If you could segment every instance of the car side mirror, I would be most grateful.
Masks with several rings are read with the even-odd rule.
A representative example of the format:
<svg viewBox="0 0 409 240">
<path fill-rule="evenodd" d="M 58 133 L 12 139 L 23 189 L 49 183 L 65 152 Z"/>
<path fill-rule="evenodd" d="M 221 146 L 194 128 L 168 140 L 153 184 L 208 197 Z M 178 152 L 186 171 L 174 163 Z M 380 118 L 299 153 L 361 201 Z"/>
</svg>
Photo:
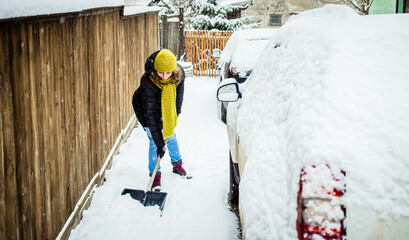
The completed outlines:
<svg viewBox="0 0 409 240">
<path fill-rule="evenodd" d="M 242 95 L 239 89 L 239 85 L 235 79 L 233 78 L 227 78 L 220 83 L 218 88 L 217 91 L 217 99 L 222 102 L 235 102 L 242 97 Z"/>
<path fill-rule="evenodd" d="M 216 48 L 217 49 L 213 49 L 211 56 L 214 58 L 220 58 L 221 54 L 221 50 Z"/>
</svg>

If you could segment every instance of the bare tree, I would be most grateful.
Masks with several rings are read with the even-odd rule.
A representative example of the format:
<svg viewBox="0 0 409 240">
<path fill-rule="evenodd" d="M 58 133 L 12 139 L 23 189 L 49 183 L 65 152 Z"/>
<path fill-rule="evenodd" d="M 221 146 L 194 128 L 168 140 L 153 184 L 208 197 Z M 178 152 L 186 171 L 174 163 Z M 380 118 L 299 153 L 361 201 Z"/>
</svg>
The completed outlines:
<svg viewBox="0 0 409 240">
<path fill-rule="evenodd" d="M 367 15 L 369 11 L 369 9 L 373 2 L 373 0 L 308 0 L 312 3 L 317 7 L 320 7 L 327 4 L 337 4 L 346 5 L 352 8 L 357 12 L 361 14 Z"/>
</svg>

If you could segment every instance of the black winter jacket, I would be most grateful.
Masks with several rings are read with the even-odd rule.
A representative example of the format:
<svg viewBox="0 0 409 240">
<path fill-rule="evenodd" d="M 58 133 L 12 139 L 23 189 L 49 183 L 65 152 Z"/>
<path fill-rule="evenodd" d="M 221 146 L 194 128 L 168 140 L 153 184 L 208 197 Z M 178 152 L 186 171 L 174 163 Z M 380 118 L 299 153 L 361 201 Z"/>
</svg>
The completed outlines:
<svg viewBox="0 0 409 240">
<path fill-rule="evenodd" d="M 155 144 L 158 148 L 162 148 L 165 145 L 162 132 L 163 125 L 162 121 L 161 104 L 161 96 L 162 90 L 155 85 L 149 77 L 154 74 L 155 71 L 153 67 L 154 60 L 159 51 L 156 51 L 150 55 L 145 64 L 145 72 L 141 78 L 140 85 L 133 95 L 132 104 L 137 118 L 143 127 L 149 127 Z M 181 109 L 183 100 L 184 88 L 184 82 L 185 74 L 183 68 L 178 64 L 172 75 L 177 82 L 176 85 L 176 103 L 177 115 L 181 114 Z"/>
</svg>

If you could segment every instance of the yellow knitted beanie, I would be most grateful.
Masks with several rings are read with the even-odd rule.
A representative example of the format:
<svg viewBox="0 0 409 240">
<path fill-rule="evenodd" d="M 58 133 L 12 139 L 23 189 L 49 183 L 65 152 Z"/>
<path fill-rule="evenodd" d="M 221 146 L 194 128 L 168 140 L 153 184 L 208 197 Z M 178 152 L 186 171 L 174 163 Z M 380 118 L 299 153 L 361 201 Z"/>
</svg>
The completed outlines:
<svg viewBox="0 0 409 240">
<path fill-rule="evenodd" d="M 158 72 L 173 72 L 176 68 L 176 58 L 172 52 L 167 49 L 162 49 L 157 55 L 154 62 L 154 69 Z"/>
</svg>

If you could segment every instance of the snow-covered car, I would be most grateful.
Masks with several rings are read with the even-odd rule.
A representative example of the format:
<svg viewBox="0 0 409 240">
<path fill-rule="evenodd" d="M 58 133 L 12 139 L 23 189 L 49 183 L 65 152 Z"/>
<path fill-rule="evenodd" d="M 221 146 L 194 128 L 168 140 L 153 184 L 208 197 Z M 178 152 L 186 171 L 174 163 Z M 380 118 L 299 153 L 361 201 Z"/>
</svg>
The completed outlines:
<svg viewBox="0 0 409 240">
<path fill-rule="evenodd" d="M 219 76 L 220 81 L 229 78 L 235 78 L 238 83 L 243 83 L 250 75 L 259 57 L 274 33 L 278 29 L 274 28 L 259 28 L 257 29 L 247 29 L 235 31 L 229 39 L 221 54 L 218 62 Z M 221 104 L 221 120 L 225 122 L 227 104 Z"/>
<path fill-rule="evenodd" d="M 260 57 L 249 79 L 241 85 L 233 78 L 222 80 L 216 93 L 219 101 L 229 102 L 227 116 L 227 128 L 230 151 L 230 187 L 229 198 L 233 203 L 238 200 L 243 239 L 380 239 L 403 240 L 409 237 L 409 69 L 406 65 L 409 61 L 409 27 L 409 14 L 360 16 L 347 6 L 329 5 L 322 8 L 307 11 L 292 17 L 275 33 Z"/>
</svg>

